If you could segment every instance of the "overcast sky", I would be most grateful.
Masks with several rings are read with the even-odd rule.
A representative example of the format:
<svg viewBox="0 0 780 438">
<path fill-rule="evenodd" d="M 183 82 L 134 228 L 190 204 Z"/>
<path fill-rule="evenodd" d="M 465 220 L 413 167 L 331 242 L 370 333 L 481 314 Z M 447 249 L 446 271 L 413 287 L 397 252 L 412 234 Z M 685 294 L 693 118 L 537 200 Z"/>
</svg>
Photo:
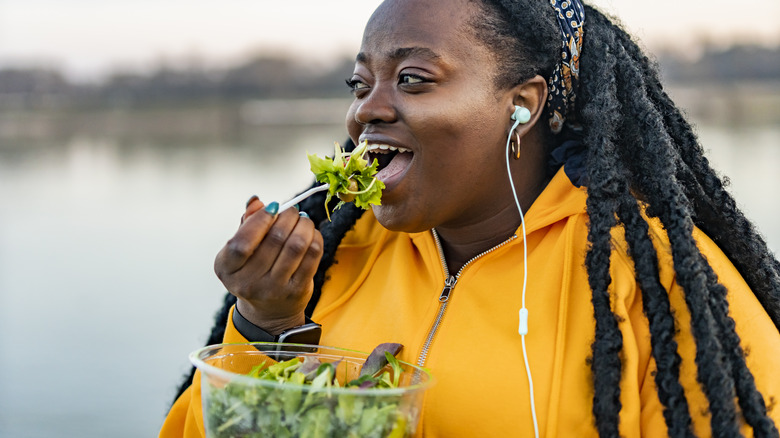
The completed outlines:
<svg viewBox="0 0 780 438">
<path fill-rule="evenodd" d="M 58 67 L 78 78 L 95 77 L 118 67 L 144 68 L 165 59 L 175 62 L 188 57 L 198 57 L 204 61 L 226 63 L 263 50 L 294 51 L 318 60 L 357 52 L 364 23 L 381 0 L 149 0 L 0 0 L 0 66 L 34 64 Z M 690 47 L 690 43 L 705 38 L 727 45 L 734 40 L 760 42 L 772 46 L 780 45 L 780 27 L 768 23 L 780 16 L 780 0 L 744 2 L 737 8 L 731 0 L 595 0 L 591 3 L 621 18 L 630 31 L 652 48 L 674 44 Z M 762 18 L 765 24 L 757 25 Z"/>
</svg>

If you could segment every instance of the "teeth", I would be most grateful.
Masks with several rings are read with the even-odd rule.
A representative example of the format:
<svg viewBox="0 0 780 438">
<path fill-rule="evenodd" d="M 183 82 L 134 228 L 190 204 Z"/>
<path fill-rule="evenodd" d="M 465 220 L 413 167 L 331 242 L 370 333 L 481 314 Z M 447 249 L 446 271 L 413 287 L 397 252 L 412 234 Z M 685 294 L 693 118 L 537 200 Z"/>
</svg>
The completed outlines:
<svg viewBox="0 0 780 438">
<path fill-rule="evenodd" d="M 396 147 L 384 144 L 370 144 L 367 149 L 367 151 L 372 152 L 379 152 L 381 153 L 385 151 L 390 151 L 402 153 L 407 152 L 411 152 L 411 150 L 406 148 L 400 147 Z"/>
</svg>

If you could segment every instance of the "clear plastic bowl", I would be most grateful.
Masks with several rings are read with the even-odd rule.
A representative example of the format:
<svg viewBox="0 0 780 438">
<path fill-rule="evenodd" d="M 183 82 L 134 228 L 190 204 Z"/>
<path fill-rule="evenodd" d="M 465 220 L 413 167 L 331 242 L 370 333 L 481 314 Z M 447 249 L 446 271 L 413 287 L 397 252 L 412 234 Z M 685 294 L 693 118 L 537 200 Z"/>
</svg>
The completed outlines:
<svg viewBox="0 0 780 438">
<path fill-rule="evenodd" d="M 331 347 L 314 345 L 263 343 L 211 345 L 190 353 L 190 361 L 200 370 L 204 422 L 207 438 L 292 437 L 324 438 L 328 437 L 393 438 L 414 436 L 419 418 L 424 391 L 434 384 L 428 370 L 401 361 L 403 371 L 398 389 L 366 389 L 335 387 L 314 389 L 309 385 L 298 385 L 258 379 L 246 375 L 257 365 L 265 363 L 263 367 L 297 357 L 314 356 L 322 362 L 337 362 L 336 378 L 342 385 L 356 378 L 369 353 Z"/>
</svg>

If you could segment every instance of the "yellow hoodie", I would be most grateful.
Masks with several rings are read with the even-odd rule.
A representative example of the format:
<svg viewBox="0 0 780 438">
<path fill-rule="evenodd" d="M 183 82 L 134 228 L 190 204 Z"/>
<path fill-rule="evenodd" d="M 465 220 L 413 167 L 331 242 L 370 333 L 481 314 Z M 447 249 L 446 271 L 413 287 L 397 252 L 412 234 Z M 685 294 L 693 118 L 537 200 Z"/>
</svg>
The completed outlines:
<svg viewBox="0 0 780 438">
<path fill-rule="evenodd" d="M 412 363 L 424 362 L 438 382 L 426 395 L 418 435 L 429 437 L 479 437 L 534 436 L 529 391 L 518 328 L 518 311 L 522 307 L 523 251 L 522 233 L 468 263 L 461 271 L 445 303 L 441 303 L 447 276 L 433 232 L 401 233 L 384 230 L 369 211 L 342 240 L 312 319 L 323 325 L 322 344 L 368 351 L 381 342 L 397 342 L 404 345 L 399 358 Z M 573 186 L 560 170 L 526 214 L 528 249 L 528 281 L 526 303 L 529 313 L 527 343 L 528 360 L 533 378 L 536 411 L 541 436 L 597 437 L 592 411 L 592 374 L 588 364 L 595 325 L 584 259 L 587 248 L 586 192 Z M 656 394 L 648 324 L 627 247 L 620 230 L 614 231 L 611 270 L 612 309 L 620 318 L 619 327 L 623 335 L 620 434 L 627 437 L 667 435 L 662 406 Z M 780 396 L 780 379 L 771 378 L 780 368 L 780 334 L 736 269 L 708 237 L 696 230 L 695 239 L 729 293 L 730 312 L 748 355 L 747 362 L 768 405 Z M 679 329 L 677 339 L 682 360 L 681 374 L 697 436 L 710 436 L 706 399 L 696 381 L 695 344 L 690 331 L 690 318 L 681 289 L 676 283 L 666 235 L 659 223 L 651 220 L 651 234 L 658 250 L 661 282 L 668 291 Z M 197 373 L 192 386 L 174 405 L 159 436 L 163 437 L 204 437 L 200 401 L 200 379 Z M 229 320 L 225 342 L 245 342 Z M 780 408 L 771 409 L 770 415 L 780 426 Z"/>
</svg>

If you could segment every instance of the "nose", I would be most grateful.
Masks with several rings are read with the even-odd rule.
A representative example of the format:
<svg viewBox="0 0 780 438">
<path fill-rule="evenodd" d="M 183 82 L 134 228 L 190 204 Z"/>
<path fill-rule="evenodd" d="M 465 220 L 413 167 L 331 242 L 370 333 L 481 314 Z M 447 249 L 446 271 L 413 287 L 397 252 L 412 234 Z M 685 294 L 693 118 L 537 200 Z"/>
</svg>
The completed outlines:
<svg viewBox="0 0 780 438">
<path fill-rule="evenodd" d="M 391 123 L 397 119 L 397 113 L 392 98 L 392 92 L 382 87 L 377 86 L 366 95 L 354 102 L 355 107 L 354 118 L 355 122 L 362 125 L 385 123 Z"/>
</svg>

